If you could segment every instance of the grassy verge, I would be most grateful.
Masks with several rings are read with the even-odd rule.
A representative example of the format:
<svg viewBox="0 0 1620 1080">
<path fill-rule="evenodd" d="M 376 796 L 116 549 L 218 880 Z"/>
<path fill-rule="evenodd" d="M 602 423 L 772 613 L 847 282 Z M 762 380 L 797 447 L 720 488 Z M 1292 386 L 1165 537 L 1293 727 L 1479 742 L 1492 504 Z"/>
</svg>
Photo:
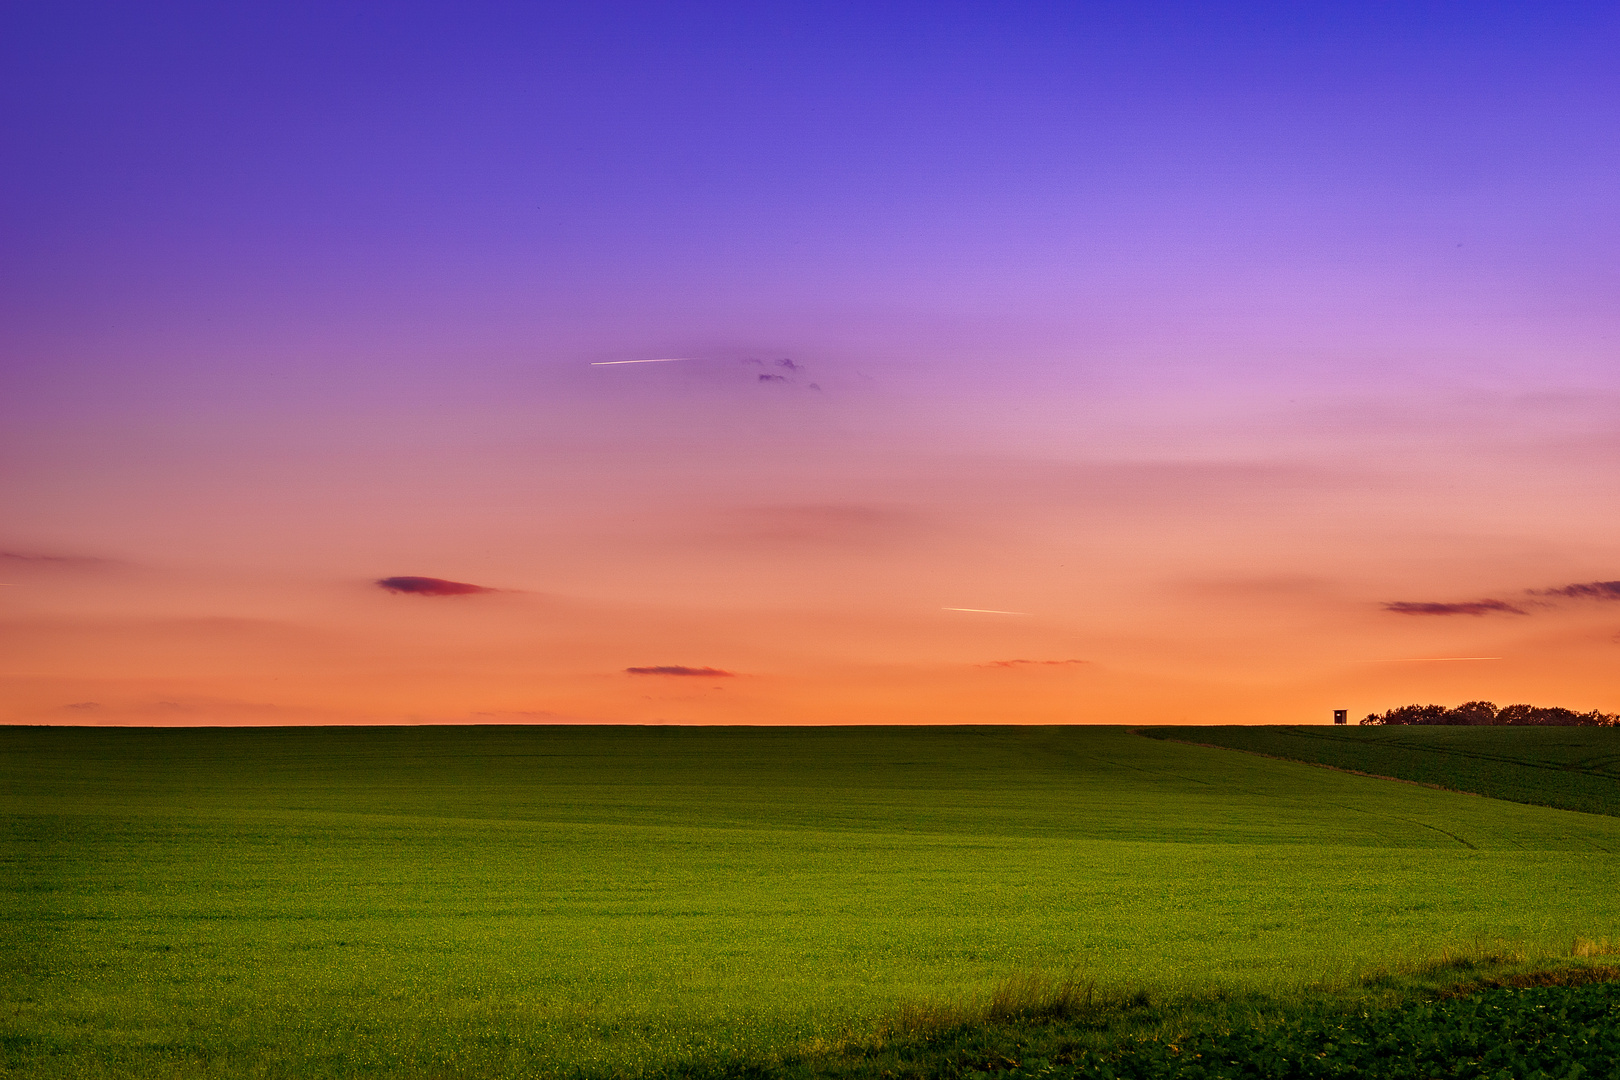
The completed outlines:
<svg viewBox="0 0 1620 1080">
<path fill-rule="evenodd" d="M 1144 728 L 1140 733 L 1151 738 L 1218 746 L 1535 805 L 1620 816 L 1620 728 L 1235 726 Z"/>
<path fill-rule="evenodd" d="M 768 1060 L 687 1062 L 660 1074 L 665 1077 L 852 1080 L 993 1077 L 1090 1077 L 1141 1080 L 1216 1078 L 1388 1077 L 1510 1077 L 1611 1075 L 1620 1047 L 1620 966 L 1589 957 L 1615 952 L 1607 943 L 1576 940 L 1573 958 L 1531 961 L 1511 952 L 1483 950 L 1370 972 L 1343 983 L 1319 985 L 1289 997 L 1252 993 L 1208 993 L 1160 999 L 1149 992 L 1106 993 L 1084 978 L 1029 972 L 1007 979 L 981 1001 L 907 1008 L 877 1035 L 833 1046 L 813 1045 Z"/>
</svg>

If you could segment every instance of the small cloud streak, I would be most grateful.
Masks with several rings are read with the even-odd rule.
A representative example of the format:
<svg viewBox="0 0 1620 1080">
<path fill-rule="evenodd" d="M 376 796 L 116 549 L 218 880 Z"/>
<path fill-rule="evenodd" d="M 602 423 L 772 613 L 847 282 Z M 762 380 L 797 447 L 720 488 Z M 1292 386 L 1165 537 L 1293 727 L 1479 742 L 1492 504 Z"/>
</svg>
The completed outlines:
<svg viewBox="0 0 1620 1080">
<path fill-rule="evenodd" d="M 1373 661 L 1375 663 L 1425 663 L 1448 662 L 1483 661 L 1495 661 L 1502 660 L 1502 657 L 1419 657 L 1415 658 L 1398 658 Z"/>
<path fill-rule="evenodd" d="M 1522 615 L 1531 614 L 1522 607 L 1503 600 L 1487 598 L 1475 601 L 1450 603 L 1430 602 L 1396 602 L 1384 604 L 1385 610 L 1396 614 L 1441 616 L 1458 615 L 1480 616 L 1495 613 Z M 1525 589 L 1523 595 L 1540 598 L 1588 599 L 1602 601 L 1620 601 L 1620 581 L 1595 581 L 1542 589 Z M 1539 599 L 1527 602 L 1527 606 L 1545 608 L 1555 606 L 1547 601 Z"/>
<path fill-rule="evenodd" d="M 767 383 L 772 382 L 788 382 L 787 377 L 771 373 L 763 373 L 758 376 L 758 381 Z"/>
<path fill-rule="evenodd" d="M 1562 587 L 1531 591 L 1531 595 L 1564 597 L 1578 599 L 1593 599 L 1609 601 L 1620 601 L 1620 581 L 1600 581 L 1572 584 Z"/>
<path fill-rule="evenodd" d="M 1522 609 L 1499 599 L 1484 599 L 1475 601 L 1448 603 L 1434 602 L 1391 602 L 1384 605 L 1385 610 L 1395 614 L 1419 616 L 1451 616 L 1455 615 L 1480 616 L 1497 613 L 1523 615 L 1528 614 Z"/>
<path fill-rule="evenodd" d="M 52 554 L 32 552 L 0 551 L 0 563 L 18 564 L 43 567 L 64 568 L 89 568 L 107 566 L 110 560 L 94 557 Z"/>
<path fill-rule="evenodd" d="M 461 596 L 497 592 L 494 588 L 430 577 L 408 576 L 395 576 L 376 580 L 375 585 L 394 594 L 434 597 Z"/>
<path fill-rule="evenodd" d="M 1090 664 L 1090 661 L 1078 659 L 1050 660 L 1013 659 L 993 661 L 976 666 L 987 668 L 1013 668 L 1025 666 L 1048 666 L 1053 667 L 1078 665 L 1082 666 Z"/>
<path fill-rule="evenodd" d="M 644 667 L 631 667 L 624 669 L 625 673 L 635 675 L 649 675 L 722 678 L 736 677 L 733 672 L 711 667 L 691 667 L 679 665 L 660 665 Z"/>
</svg>

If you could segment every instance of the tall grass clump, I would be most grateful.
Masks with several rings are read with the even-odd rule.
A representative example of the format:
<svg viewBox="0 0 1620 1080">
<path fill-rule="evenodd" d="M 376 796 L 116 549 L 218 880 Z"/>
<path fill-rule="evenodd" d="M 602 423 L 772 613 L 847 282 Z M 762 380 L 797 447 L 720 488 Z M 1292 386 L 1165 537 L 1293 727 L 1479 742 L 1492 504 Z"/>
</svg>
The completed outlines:
<svg viewBox="0 0 1620 1080">
<path fill-rule="evenodd" d="M 1577 958 L 1588 958 L 1598 956 L 1607 956 L 1620 955 L 1620 941 L 1612 941 L 1607 937 L 1592 939 L 1575 937 L 1570 955 Z"/>
<path fill-rule="evenodd" d="M 1124 1007 L 1145 1005 L 1149 997 L 1144 990 L 1130 995 L 1099 994 L 1095 980 L 1083 977 L 1078 970 L 1056 975 L 1036 967 L 1007 974 L 986 993 L 953 999 L 904 1003 L 888 1029 L 891 1034 L 919 1035 L 972 1026 L 1084 1021 Z"/>
</svg>

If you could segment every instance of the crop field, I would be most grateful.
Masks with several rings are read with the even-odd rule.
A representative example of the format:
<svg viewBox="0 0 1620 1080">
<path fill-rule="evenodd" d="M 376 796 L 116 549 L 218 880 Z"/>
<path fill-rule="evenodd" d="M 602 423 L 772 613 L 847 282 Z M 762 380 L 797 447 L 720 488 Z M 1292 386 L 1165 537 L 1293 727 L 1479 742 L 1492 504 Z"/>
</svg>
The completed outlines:
<svg viewBox="0 0 1620 1080">
<path fill-rule="evenodd" d="M 1569 957 L 1572 941 L 1620 938 L 1620 819 L 1436 790 L 1101 728 L 421 728 L 350 729 L 0 729 L 0 987 L 0 1070 L 19 1076 L 561 1076 L 699 1072 L 863 1037 L 911 1012 L 980 1000 L 1011 975 L 1052 972 L 1114 995 L 1252 994 L 1285 998 L 1308 986 L 1497 941 L 1527 956 Z"/>
<path fill-rule="evenodd" d="M 1225 726 L 1221 727 L 1146 729 L 1149 736 L 1203 743 L 1433 785 L 1503 799 L 1593 813 L 1620 815 L 1620 729 L 1595 727 L 1305 726 Z"/>
</svg>

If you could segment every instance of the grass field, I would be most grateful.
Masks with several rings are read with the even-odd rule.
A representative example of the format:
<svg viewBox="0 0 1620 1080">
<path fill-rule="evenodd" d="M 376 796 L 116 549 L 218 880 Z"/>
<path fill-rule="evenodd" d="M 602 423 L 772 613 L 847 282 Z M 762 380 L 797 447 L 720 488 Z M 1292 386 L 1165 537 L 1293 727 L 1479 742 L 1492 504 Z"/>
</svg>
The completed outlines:
<svg viewBox="0 0 1620 1080">
<path fill-rule="evenodd" d="M 473 1076 L 632 1073 L 769 1057 L 784 1049 L 874 1032 L 911 1006 L 976 1000 L 1010 974 L 1071 971 L 1106 994 L 1295 994 L 1303 985 L 1498 939 L 1530 954 L 1568 955 L 1573 939 L 1620 937 L 1620 819 L 1480 798 L 1138 736 L 1119 728 L 746 729 L 540 727 L 336 729 L 0 729 L 2 1069 L 25 1076 Z"/>
<path fill-rule="evenodd" d="M 1145 729 L 1143 733 L 1154 737 L 1193 741 L 1406 780 L 1521 802 L 1601 814 L 1620 815 L 1620 729 L 1591 727 L 1305 726 L 1218 727 Z"/>
</svg>

